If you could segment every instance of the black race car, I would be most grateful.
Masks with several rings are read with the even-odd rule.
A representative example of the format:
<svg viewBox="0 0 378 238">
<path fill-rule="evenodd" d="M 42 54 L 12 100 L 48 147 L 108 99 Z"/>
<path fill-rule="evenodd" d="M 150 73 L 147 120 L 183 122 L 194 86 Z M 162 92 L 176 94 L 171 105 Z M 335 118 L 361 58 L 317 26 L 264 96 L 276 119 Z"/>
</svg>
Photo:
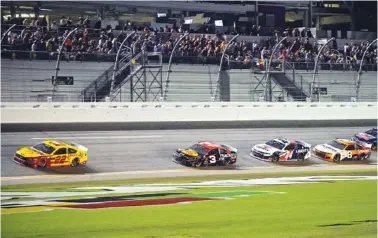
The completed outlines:
<svg viewBox="0 0 378 238">
<path fill-rule="evenodd" d="M 173 154 L 173 161 L 180 164 L 187 166 L 197 167 L 213 165 L 227 165 L 236 163 L 237 159 L 237 149 L 225 144 L 218 144 L 210 142 L 199 142 L 186 149 L 177 149 Z"/>
</svg>

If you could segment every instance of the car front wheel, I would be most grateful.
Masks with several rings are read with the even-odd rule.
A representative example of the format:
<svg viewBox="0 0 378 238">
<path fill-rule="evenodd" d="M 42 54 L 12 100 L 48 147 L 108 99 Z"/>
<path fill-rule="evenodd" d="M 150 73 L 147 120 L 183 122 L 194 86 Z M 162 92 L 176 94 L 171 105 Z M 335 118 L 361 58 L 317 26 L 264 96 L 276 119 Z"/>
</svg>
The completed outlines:
<svg viewBox="0 0 378 238">
<path fill-rule="evenodd" d="M 274 154 L 272 157 L 272 162 L 278 162 L 279 160 L 279 156 Z"/>
<path fill-rule="evenodd" d="M 341 159 L 340 154 L 336 154 L 333 159 L 334 162 L 340 162 L 340 157 Z"/>
</svg>

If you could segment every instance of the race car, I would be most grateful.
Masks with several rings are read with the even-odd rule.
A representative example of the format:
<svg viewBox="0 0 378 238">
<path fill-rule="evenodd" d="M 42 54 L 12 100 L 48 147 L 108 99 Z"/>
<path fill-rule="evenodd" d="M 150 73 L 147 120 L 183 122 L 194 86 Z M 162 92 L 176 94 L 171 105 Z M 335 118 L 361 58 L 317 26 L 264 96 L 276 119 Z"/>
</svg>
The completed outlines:
<svg viewBox="0 0 378 238">
<path fill-rule="evenodd" d="M 307 159 L 311 156 L 311 145 L 303 141 L 296 140 L 294 141 L 290 141 L 284 138 L 276 138 L 268 141 L 264 144 L 258 144 L 252 147 L 251 150 L 250 156 L 261 160 L 273 162 L 284 161 L 303 161 Z"/>
<path fill-rule="evenodd" d="M 236 163 L 237 159 L 237 149 L 225 144 L 219 144 L 205 141 L 201 141 L 196 143 L 188 148 L 184 149 L 177 149 L 173 154 L 173 161 L 180 164 L 187 166 L 197 167 L 213 165 L 227 165 Z"/>
<path fill-rule="evenodd" d="M 376 128 L 372 128 L 372 129 L 366 131 L 362 133 L 357 133 L 350 139 L 357 142 L 365 147 L 371 148 L 371 150 L 377 150 L 377 130 Z"/>
<path fill-rule="evenodd" d="M 327 143 L 315 146 L 313 150 L 313 156 L 321 159 L 335 161 L 333 162 L 338 162 L 346 160 L 366 160 L 370 158 L 371 153 L 371 149 L 360 144 L 354 141 L 346 139 L 336 139 Z"/>
<path fill-rule="evenodd" d="M 36 145 L 29 147 L 24 147 L 18 150 L 14 155 L 13 161 L 17 163 L 35 168 L 40 167 L 76 167 L 87 163 L 88 157 L 87 153 L 88 149 L 80 144 L 72 143 L 68 143 L 60 141 L 54 140 L 47 140 Z"/>
</svg>

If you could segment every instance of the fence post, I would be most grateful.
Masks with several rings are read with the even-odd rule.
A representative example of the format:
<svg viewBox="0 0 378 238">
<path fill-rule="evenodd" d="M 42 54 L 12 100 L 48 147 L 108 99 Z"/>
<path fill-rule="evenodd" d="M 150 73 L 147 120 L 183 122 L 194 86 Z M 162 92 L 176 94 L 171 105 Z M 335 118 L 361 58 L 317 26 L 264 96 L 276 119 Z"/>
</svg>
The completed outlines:
<svg viewBox="0 0 378 238">
<path fill-rule="evenodd" d="M 313 102 L 313 93 L 315 81 L 315 76 L 317 72 L 317 66 L 318 60 L 320 56 L 320 55 L 325 47 L 325 46 L 329 45 L 327 44 L 333 40 L 335 40 L 335 38 L 332 38 L 328 40 L 321 48 L 318 53 L 318 54 L 315 59 L 315 64 L 313 74 L 313 78 L 311 87 L 310 92 L 310 99 L 311 97 Z M 318 98 L 319 100 L 319 95 Z M 319 88 L 319 85 L 318 86 Z"/>
<path fill-rule="evenodd" d="M 365 56 L 368 50 L 373 44 L 377 42 L 378 38 L 376 39 L 368 45 L 362 57 L 359 68 L 358 73 L 356 85 L 356 100 L 359 101 L 359 91 L 361 79 L 362 70 L 362 66 L 364 61 Z"/>
<path fill-rule="evenodd" d="M 269 59 L 267 67 L 269 68 L 267 69 L 265 74 L 266 76 L 265 82 L 264 95 L 264 100 L 267 101 L 268 101 L 267 98 L 267 89 L 269 76 L 271 63 L 273 56 L 274 53 L 279 45 L 286 39 L 288 38 L 286 37 L 285 37 L 279 41 L 274 47 Z M 264 66 L 266 65 L 265 63 Z M 271 98 L 271 95 L 270 96 Z"/>
<path fill-rule="evenodd" d="M 56 84 L 58 75 L 60 61 L 60 58 L 61 54 L 64 44 L 66 41 L 71 35 L 73 33 L 77 31 L 77 28 L 75 28 L 75 29 L 68 33 L 68 35 L 64 38 L 62 43 L 59 48 L 58 53 L 57 62 L 56 64 L 55 79 L 53 82 L 53 89 L 52 96 L 52 100 L 54 100 L 54 96 L 56 88 Z"/>
<path fill-rule="evenodd" d="M 224 59 L 225 54 L 229 47 L 232 42 L 238 37 L 239 37 L 239 34 L 237 34 L 228 42 L 223 52 L 221 57 L 220 62 L 217 78 L 216 86 L 214 94 L 211 99 L 211 101 L 215 101 L 217 100 L 217 96 L 219 89 L 219 84 L 220 74 L 222 70 L 223 59 Z"/>
<path fill-rule="evenodd" d="M 166 101 L 167 97 L 168 86 L 169 82 L 169 78 L 171 70 L 172 59 L 175 51 L 179 44 L 185 37 L 189 35 L 189 33 L 185 33 L 185 34 L 180 37 L 180 38 L 175 44 L 170 55 L 170 57 L 168 65 L 168 69 L 167 73 L 166 80 L 165 88 L 163 96 L 163 100 Z"/>
<path fill-rule="evenodd" d="M 127 36 L 122 42 L 118 49 L 115 61 L 114 63 L 113 72 L 112 80 L 111 85 L 111 90 L 109 91 L 113 92 L 115 85 L 115 75 L 117 70 L 119 55 L 121 51 L 123 46 L 129 38 L 131 36 L 135 34 L 136 32 L 135 30 L 128 35 Z M 131 59 L 133 59 L 133 53 L 131 50 Z"/>
</svg>

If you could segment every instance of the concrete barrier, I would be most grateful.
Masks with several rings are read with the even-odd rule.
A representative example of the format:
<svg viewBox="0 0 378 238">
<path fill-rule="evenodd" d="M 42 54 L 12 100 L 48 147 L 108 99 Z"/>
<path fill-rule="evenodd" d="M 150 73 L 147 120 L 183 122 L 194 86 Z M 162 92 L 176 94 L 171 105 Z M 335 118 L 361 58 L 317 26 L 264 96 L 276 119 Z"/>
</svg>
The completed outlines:
<svg viewBox="0 0 378 238">
<path fill-rule="evenodd" d="M 225 128 L 262 127 L 300 127 L 353 126 L 373 126 L 377 124 L 377 103 L 311 103 L 307 102 L 299 103 L 284 103 L 280 102 L 274 103 L 265 102 L 261 103 L 252 102 L 246 103 L 227 102 L 205 103 L 166 103 L 158 102 L 154 103 L 21 103 L 2 103 L 2 131 L 38 131 L 93 130 L 174 129 Z"/>
</svg>

